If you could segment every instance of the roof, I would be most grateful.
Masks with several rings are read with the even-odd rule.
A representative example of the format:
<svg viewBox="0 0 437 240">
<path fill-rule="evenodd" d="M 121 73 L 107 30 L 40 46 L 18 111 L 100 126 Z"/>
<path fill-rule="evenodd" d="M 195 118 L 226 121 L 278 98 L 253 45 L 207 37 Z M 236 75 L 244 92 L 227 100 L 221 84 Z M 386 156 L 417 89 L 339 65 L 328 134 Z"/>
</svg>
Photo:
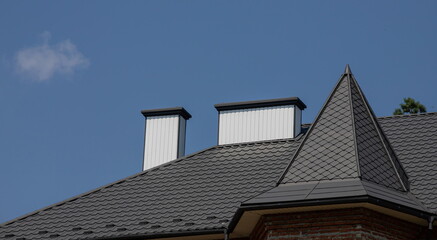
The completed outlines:
<svg viewBox="0 0 437 240">
<path fill-rule="evenodd" d="M 141 235 L 160 236 L 164 234 L 198 231 L 223 232 L 223 224 L 230 220 L 241 202 L 273 187 L 278 177 L 287 164 L 300 140 L 284 140 L 253 143 L 216 146 L 186 157 L 171 162 L 130 177 L 83 195 L 36 212 L 8 223 L 0 228 L 0 240 L 10 234 L 14 234 L 9 240 L 23 237 L 27 239 L 46 239 L 53 235 L 57 239 L 73 239 L 116 238 L 122 236 L 137 236 Z"/>
<path fill-rule="evenodd" d="M 389 139 L 392 146 L 398 157 L 401 161 L 409 177 L 410 187 L 410 191 L 424 204 L 435 213 L 437 213 L 437 122 L 437 113 L 428 113 L 426 114 L 416 114 L 400 116 L 395 116 L 379 118 L 379 122 L 384 131 Z"/>
<path fill-rule="evenodd" d="M 361 197 L 376 199 L 391 203 L 393 208 L 405 207 L 405 211 L 417 210 L 415 215 L 421 216 L 432 211 L 420 202 L 414 195 L 409 192 L 409 183 L 407 174 L 380 125 L 353 75 L 348 65 L 345 72 L 341 77 L 316 119 L 305 136 L 279 181 L 277 187 L 243 203 L 242 206 L 256 205 L 287 204 L 291 202 L 301 202 L 302 204 L 315 199 L 319 200 L 318 205 L 323 201 L 330 202 L 334 199 L 350 199 Z"/>
<path fill-rule="evenodd" d="M 264 193 L 244 203 L 245 206 L 269 202 L 267 203 L 280 202 L 303 201 L 329 199 L 346 198 L 367 196 L 382 200 L 417 210 L 424 213 L 428 212 L 428 208 L 421 204 L 411 193 L 398 191 L 370 182 L 364 181 L 357 179 L 345 179 L 343 180 L 324 181 L 312 182 L 305 182 L 294 184 L 283 184 Z"/>
<path fill-rule="evenodd" d="M 0 239 L 97 239 L 174 236 L 184 234 L 221 233 L 224 227 L 233 217 L 242 202 L 252 201 L 269 192 L 277 186 L 278 179 L 295 156 L 296 150 L 310 134 L 315 132 L 320 124 L 316 122 L 311 130 L 295 139 L 290 139 L 215 146 L 129 177 L 108 185 L 18 218 L 0 225 Z M 372 112 L 368 111 L 366 115 L 377 122 L 372 125 L 377 132 L 380 125 L 383 135 L 377 135 L 383 145 L 386 140 L 391 144 L 394 153 L 386 150 L 385 154 L 395 154 L 409 177 L 410 191 L 388 186 L 384 182 L 355 178 L 359 173 L 352 173 L 353 178 L 320 179 L 314 182 L 288 180 L 277 189 L 307 187 L 306 197 L 315 199 L 317 194 L 327 188 L 334 194 L 338 194 L 343 186 L 349 187 L 349 194 L 371 196 L 388 201 L 396 202 L 421 211 L 431 211 L 437 214 L 437 183 L 435 177 L 437 173 L 437 113 L 433 113 L 380 118 L 376 120 Z M 358 143 L 356 136 L 345 133 L 343 138 Z M 349 170 L 359 165 L 348 162 L 344 167 Z M 335 147 L 325 154 L 337 153 Z M 348 125 L 356 130 L 360 128 L 355 125 Z M 327 172 L 336 168 L 324 167 Z M 356 119 L 359 114 L 354 112 L 352 116 Z M 354 101 L 346 98 L 350 105 Z M 402 171 L 394 166 L 394 171 Z"/>
<path fill-rule="evenodd" d="M 8 222 L 0 226 L 0 239 L 15 239 L 23 237 L 29 239 L 45 239 L 53 235 L 56 239 L 114 238 L 118 236 L 156 235 L 200 231 L 222 231 L 222 222 L 229 221 L 241 203 L 273 188 L 283 170 L 287 165 L 302 138 L 283 140 L 216 146 L 121 180 L 111 184 Z M 435 178 L 437 171 L 435 164 L 437 160 L 437 113 L 420 114 L 379 118 L 378 120 L 410 177 L 411 191 L 425 206 L 437 213 L 437 186 Z M 4 237 L 11 234 L 15 236 L 8 238 Z"/>
<path fill-rule="evenodd" d="M 348 65 L 345 72 L 340 78 L 337 84 L 306 135 L 303 141 L 280 180 L 280 184 L 340 179 L 361 179 L 401 191 L 408 191 L 408 178 L 401 164 L 382 131 L 375 116 L 359 86 L 351 72 Z"/>
</svg>

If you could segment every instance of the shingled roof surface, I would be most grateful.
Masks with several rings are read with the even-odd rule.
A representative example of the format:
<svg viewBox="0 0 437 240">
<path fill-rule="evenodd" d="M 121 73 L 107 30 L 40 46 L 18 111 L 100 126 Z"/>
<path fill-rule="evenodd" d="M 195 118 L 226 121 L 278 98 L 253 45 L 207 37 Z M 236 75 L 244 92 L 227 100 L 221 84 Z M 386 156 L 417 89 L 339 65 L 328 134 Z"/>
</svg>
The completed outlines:
<svg viewBox="0 0 437 240">
<path fill-rule="evenodd" d="M 412 213 L 418 216 L 429 216 L 434 210 L 424 205 L 415 195 L 411 193 L 407 174 L 380 125 L 353 75 L 347 65 L 345 72 L 340 78 L 336 86 L 305 136 L 279 181 L 278 186 L 247 201 L 242 204 L 245 208 L 283 204 L 300 203 L 305 204 L 317 199 L 317 204 L 324 202 L 331 202 L 335 200 L 344 202 L 359 201 L 375 202 L 397 210 Z M 427 192 L 421 199 L 430 198 Z M 420 191 L 423 186 L 419 186 L 416 191 Z M 434 181 L 430 179 L 430 185 Z"/>
<path fill-rule="evenodd" d="M 346 95 L 352 93 L 363 95 L 348 72 L 348 83 L 339 81 L 337 94 L 332 94 L 333 104 L 326 107 L 332 114 L 320 117 L 324 127 L 317 120 L 310 132 L 293 139 L 216 146 L 143 172 L 95 190 L 0 225 L 0 239 L 53 239 L 57 240 L 74 239 L 118 239 L 126 237 L 140 237 L 147 238 L 171 236 L 186 233 L 220 233 L 233 217 L 241 203 L 273 190 L 285 168 L 290 166 L 283 179 L 283 187 L 307 192 L 308 198 L 317 199 L 317 190 L 328 188 L 335 194 L 351 189 L 347 194 L 370 194 L 379 198 L 402 202 L 412 208 L 437 212 L 437 113 L 387 117 L 376 120 L 365 99 L 355 99 Z M 305 155 L 294 154 L 297 149 L 312 130 L 318 138 L 313 139 L 308 149 L 301 147 Z M 333 159 L 330 163 L 320 162 L 309 169 L 304 163 L 309 159 L 319 162 L 318 157 L 326 155 Z M 403 185 L 406 178 L 404 168 L 409 178 L 411 194 Z M 334 123 L 345 124 L 345 130 L 329 125 Z M 298 163 L 297 167 L 290 163 L 293 158 Z M 341 139 L 330 146 L 329 141 Z M 347 116 L 337 121 L 343 112 Z M 357 138 L 358 129 L 364 130 Z M 363 146 L 370 145 L 361 149 L 356 144 Z M 382 172 L 377 171 L 391 165 Z M 310 181 L 319 181 L 316 185 Z M 366 119 L 357 121 L 361 117 Z"/>
<path fill-rule="evenodd" d="M 292 202 L 297 203 L 302 203 L 316 200 L 320 204 L 327 199 L 335 199 L 342 198 L 341 202 L 347 202 L 347 198 L 358 198 L 357 202 L 368 201 L 368 197 L 382 201 L 388 202 L 408 208 L 424 214 L 428 213 L 429 209 L 419 202 L 414 195 L 408 192 L 399 191 L 370 182 L 357 179 L 346 179 L 342 180 L 325 181 L 311 182 L 306 182 L 290 184 L 283 184 L 253 198 L 243 204 L 244 207 L 268 203 L 288 203 Z M 366 198 L 361 197 L 366 196 Z"/>
<path fill-rule="evenodd" d="M 278 177 L 287 164 L 298 144 L 296 140 L 290 140 L 213 147 L 196 154 L 177 160 L 118 182 L 77 198 L 59 204 L 26 217 L 10 222 L 0 228 L 0 238 L 16 239 L 20 238 L 33 239 L 86 239 L 144 235 L 154 236 L 163 233 L 177 233 L 185 231 L 202 231 L 215 229 L 222 233 L 223 224 L 230 220 L 241 202 L 273 187 Z"/>
<path fill-rule="evenodd" d="M 216 229 L 220 230 L 223 222 L 229 221 L 241 203 L 274 187 L 278 178 L 290 160 L 301 139 L 295 140 L 283 140 L 258 143 L 217 146 L 128 178 L 94 191 L 6 223 L 0 226 L 0 239 L 78 239 L 107 238 L 135 235 L 151 236 L 166 233 L 174 233 Z M 437 113 L 400 116 L 379 118 L 379 122 L 406 170 L 411 182 L 411 192 L 427 207 L 437 212 L 437 184 L 436 180 L 437 144 Z"/>
<path fill-rule="evenodd" d="M 406 174 L 379 125 L 359 86 L 351 72 L 348 65 L 345 72 L 341 77 L 310 129 L 289 165 L 281 180 L 281 184 L 340 179 L 361 179 L 401 191 L 408 191 L 408 180 Z"/>
<path fill-rule="evenodd" d="M 410 185 L 410 191 L 424 204 L 435 213 L 437 214 L 437 113 L 430 113 L 426 114 L 418 114 L 402 116 L 396 116 L 379 118 L 379 122 L 387 136 L 393 148 L 405 169 L 409 177 Z"/>
</svg>

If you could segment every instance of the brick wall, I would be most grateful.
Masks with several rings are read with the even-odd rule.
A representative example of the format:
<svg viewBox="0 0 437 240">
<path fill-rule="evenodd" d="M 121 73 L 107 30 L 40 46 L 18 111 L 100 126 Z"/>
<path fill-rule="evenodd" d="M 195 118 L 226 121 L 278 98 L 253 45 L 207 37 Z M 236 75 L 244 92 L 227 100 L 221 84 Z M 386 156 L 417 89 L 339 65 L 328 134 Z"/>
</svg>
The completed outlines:
<svg viewBox="0 0 437 240">
<path fill-rule="evenodd" d="M 271 215 L 266 215 L 261 218 L 251 235 L 250 240 L 310 240 L 323 240 L 327 239 L 344 240 L 354 240 L 358 239 L 373 240 L 402 240 L 429 239 L 427 228 L 389 216 L 364 208 L 354 208 L 350 209 L 341 209 L 324 211 L 310 212 L 291 213 Z M 434 230 L 432 239 L 437 239 L 437 231 Z"/>
</svg>

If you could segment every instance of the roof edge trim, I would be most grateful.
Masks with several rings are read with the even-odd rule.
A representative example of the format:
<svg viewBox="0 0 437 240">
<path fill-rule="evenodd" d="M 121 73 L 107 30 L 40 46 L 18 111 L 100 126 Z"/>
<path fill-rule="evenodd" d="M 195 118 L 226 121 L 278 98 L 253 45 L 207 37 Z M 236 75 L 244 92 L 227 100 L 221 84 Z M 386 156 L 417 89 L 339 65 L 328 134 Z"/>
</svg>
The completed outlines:
<svg viewBox="0 0 437 240">
<path fill-rule="evenodd" d="M 244 205 L 244 203 L 240 205 L 230 223 L 228 228 L 231 233 L 234 230 L 238 223 L 244 212 L 248 211 L 273 209 L 312 206 L 329 205 L 336 204 L 359 203 L 368 203 L 383 207 L 417 217 L 423 219 L 427 220 L 431 216 L 435 216 L 435 213 L 422 211 L 394 203 L 367 195 L 362 196 L 346 197 L 326 199 L 306 200 L 302 201 L 286 202 L 269 203 L 259 204 L 250 204 Z"/>
<path fill-rule="evenodd" d="M 96 240 L 116 239 L 127 240 L 143 240 L 146 238 L 154 238 L 152 239 L 159 238 L 179 237 L 188 236 L 208 235 L 215 234 L 224 234 L 224 232 L 225 228 L 216 228 L 218 229 L 202 230 L 189 231 L 173 232 L 162 233 L 146 234 L 131 235 L 125 236 L 115 236 L 109 237 L 91 238 L 89 239 Z"/>
</svg>

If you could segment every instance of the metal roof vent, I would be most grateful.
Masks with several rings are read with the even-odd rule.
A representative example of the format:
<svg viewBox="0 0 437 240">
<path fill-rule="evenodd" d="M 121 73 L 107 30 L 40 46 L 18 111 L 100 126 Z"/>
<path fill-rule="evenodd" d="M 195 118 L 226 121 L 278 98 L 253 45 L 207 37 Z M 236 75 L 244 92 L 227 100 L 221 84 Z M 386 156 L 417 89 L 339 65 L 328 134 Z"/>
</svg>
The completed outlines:
<svg viewBox="0 0 437 240">
<path fill-rule="evenodd" d="M 171 108 L 147 110 L 140 111 L 145 117 L 144 151 L 143 166 L 143 170 L 148 169 L 178 158 L 185 154 L 185 140 L 186 122 L 191 116 L 183 107 L 176 107 L 175 108 Z"/>
<path fill-rule="evenodd" d="M 218 145 L 237 143 L 288 138 L 293 138 L 300 134 L 301 130 L 301 111 L 307 107 L 298 97 L 254 101 L 216 104 L 215 107 L 219 113 Z"/>
</svg>

